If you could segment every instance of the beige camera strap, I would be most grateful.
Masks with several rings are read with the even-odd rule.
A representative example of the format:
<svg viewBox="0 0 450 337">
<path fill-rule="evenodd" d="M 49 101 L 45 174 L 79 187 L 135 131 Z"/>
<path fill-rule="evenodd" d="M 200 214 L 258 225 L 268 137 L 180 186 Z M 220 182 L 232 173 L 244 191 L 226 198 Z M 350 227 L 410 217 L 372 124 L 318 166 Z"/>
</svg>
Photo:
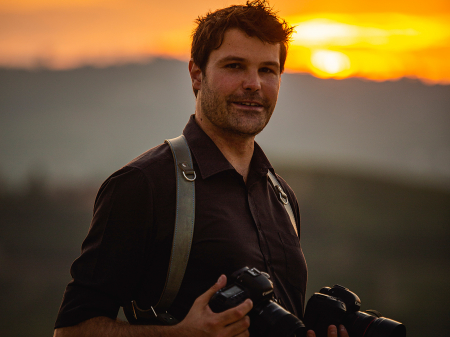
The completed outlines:
<svg viewBox="0 0 450 337">
<path fill-rule="evenodd" d="M 271 183 L 273 187 L 278 194 L 279 199 L 283 204 L 287 213 L 288 213 L 291 222 L 297 236 L 298 238 L 298 232 L 294 215 L 292 208 L 290 205 L 287 194 L 285 193 L 275 175 L 269 170 L 268 171 L 268 176 Z"/>
<path fill-rule="evenodd" d="M 156 318 L 160 323 L 170 325 L 179 323 L 174 317 L 167 313 L 178 292 L 182 282 L 188 261 L 191 247 L 194 228 L 195 216 L 195 184 L 196 174 L 194 170 L 190 150 L 183 134 L 178 137 L 173 139 L 164 140 L 170 146 L 174 158 L 176 178 L 176 187 L 177 191 L 176 200 L 176 214 L 171 253 L 166 281 L 163 291 L 157 304 L 149 310 L 143 310 L 138 307 L 135 301 L 132 301 L 132 308 L 134 317 L 137 321 L 140 317 L 144 319 Z"/>
<path fill-rule="evenodd" d="M 176 202 L 176 216 L 173 241 L 167 277 L 165 287 L 161 296 L 155 308 L 161 311 L 166 311 L 170 306 L 178 293 L 185 271 L 188 261 L 191 247 L 194 228 L 195 216 L 195 184 L 196 174 L 194 170 L 190 150 L 183 134 L 178 137 L 166 140 L 165 141 L 171 148 L 175 164 L 177 193 Z"/>
</svg>

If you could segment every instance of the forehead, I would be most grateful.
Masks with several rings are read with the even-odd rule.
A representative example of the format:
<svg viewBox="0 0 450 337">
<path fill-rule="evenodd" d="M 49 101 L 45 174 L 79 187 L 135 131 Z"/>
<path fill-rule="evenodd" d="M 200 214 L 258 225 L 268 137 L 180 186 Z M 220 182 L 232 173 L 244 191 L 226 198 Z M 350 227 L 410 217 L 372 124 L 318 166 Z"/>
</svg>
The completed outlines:
<svg viewBox="0 0 450 337">
<path fill-rule="evenodd" d="M 267 63 L 275 63 L 280 64 L 280 43 L 272 44 L 261 41 L 258 37 L 249 37 L 246 33 L 238 29 L 234 28 L 226 31 L 224 37 L 222 44 L 219 48 L 212 51 L 210 55 L 208 63 L 213 64 L 222 60 L 232 58 L 234 57 L 242 59 L 246 61 L 258 64 Z"/>
</svg>

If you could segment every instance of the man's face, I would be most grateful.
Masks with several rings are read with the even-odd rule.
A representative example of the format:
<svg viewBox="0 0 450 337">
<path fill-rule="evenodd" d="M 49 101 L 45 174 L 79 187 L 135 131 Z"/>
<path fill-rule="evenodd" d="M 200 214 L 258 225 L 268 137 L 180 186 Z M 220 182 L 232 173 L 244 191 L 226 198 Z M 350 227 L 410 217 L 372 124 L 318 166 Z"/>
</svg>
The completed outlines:
<svg viewBox="0 0 450 337">
<path fill-rule="evenodd" d="M 256 37 L 249 37 L 243 31 L 236 29 L 230 29 L 225 33 L 223 42 L 220 48 L 212 51 L 209 57 L 205 73 L 201 75 L 201 82 L 199 86 L 200 111 L 197 110 L 201 118 L 205 118 L 211 127 L 217 132 L 222 132 L 236 134 L 244 136 L 254 136 L 263 130 L 270 118 L 276 105 L 281 78 L 279 57 L 280 53 L 280 45 L 264 43 Z"/>
</svg>

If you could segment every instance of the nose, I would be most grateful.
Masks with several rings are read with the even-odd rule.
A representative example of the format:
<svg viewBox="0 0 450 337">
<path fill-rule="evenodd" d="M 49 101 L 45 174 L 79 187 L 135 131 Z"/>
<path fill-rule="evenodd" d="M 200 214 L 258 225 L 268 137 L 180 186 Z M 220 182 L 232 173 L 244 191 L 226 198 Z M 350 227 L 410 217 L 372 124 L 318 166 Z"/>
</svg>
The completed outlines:
<svg viewBox="0 0 450 337">
<path fill-rule="evenodd" d="M 261 88 L 261 79 L 258 71 L 250 71 L 246 72 L 245 77 L 243 81 L 243 89 L 246 90 L 254 92 L 260 90 Z"/>
</svg>

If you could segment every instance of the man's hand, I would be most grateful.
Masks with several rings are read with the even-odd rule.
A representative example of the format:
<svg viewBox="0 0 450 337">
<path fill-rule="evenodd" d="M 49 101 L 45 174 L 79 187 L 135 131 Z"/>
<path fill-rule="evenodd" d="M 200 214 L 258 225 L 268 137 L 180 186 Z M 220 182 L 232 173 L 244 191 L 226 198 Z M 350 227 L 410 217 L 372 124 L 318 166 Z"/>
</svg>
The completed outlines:
<svg viewBox="0 0 450 337">
<path fill-rule="evenodd" d="M 330 325 L 328 328 L 327 337 L 349 337 L 349 336 L 344 326 L 342 325 L 339 326 L 339 333 L 338 335 L 338 330 L 335 325 Z M 308 332 L 307 330 L 307 337 L 315 337 L 315 334 L 313 330 L 309 330 Z"/>
<path fill-rule="evenodd" d="M 245 301 L 238 306 L 220 313 L 213 313 L 208 304 L 210 299 L 214 293 L 226 285 L 226 278 L 223 274 L 214 286 L 197 298 L 184 320 L 177 324 L 172 326 L 132 325 L 105 317 L 96 317 L 80 323 L 78 325 L 56 329 L 54 333 L 54 337 L 96 337 L 100 336 L 119 337 L 131 336 L 136 337 L 150 337 L 154 336 L 163 337 L 249 337 L 248 328 L 250 324 L 249 317 L 245 315 L 250 311 L 253 305 L 250 299 Z"/>
<path fill-rule="evenodd" d="M 246 315 L 251 309 L 253 305 L 250 299 L 248 299 L 239 305 L 220 313 L 214 313 L 210 308 L 208 304 L 213 294 L 222 288 L 226 285 L 226 276 L 222 275 L 214 286 L 196 299 L 185 319 L 175 326 L 181 332 L 183 336 L 240 337 L 244 337 L 249 336 L 248 329 L 250 325 L 250 319 Z"/>
</svg>

